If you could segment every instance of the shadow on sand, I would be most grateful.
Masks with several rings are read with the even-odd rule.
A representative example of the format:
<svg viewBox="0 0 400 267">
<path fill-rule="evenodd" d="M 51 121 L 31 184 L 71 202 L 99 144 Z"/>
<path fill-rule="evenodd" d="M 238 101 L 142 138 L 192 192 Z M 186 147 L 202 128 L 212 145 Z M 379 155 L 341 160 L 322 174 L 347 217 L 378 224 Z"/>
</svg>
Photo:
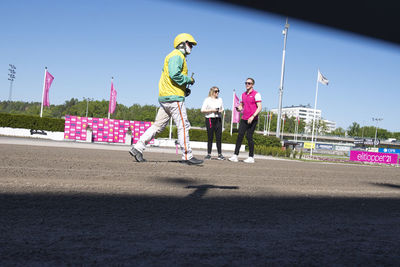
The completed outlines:
<svg viewBox="0 0 400 267">
<path fill-rule="evenodd" d="M 400 189 L 400 185 L 388 183 L 368 183 L 375 186 L 389 188 L 393 189 L 394 188 L 396 189 Z"/>
<path fill-rule="evenodd" d="M 154 265 L 213 265 L 243 266 L 288 265 L 395 265 L 400 262 L 400 199 L 395 198 L 375 199 L 354 198 L 260 197 L 224 197 L 219 198 L 203 197 L 207 190 L 239 190 L 237 186 L 224 185 L 190 185 L 190 179 L 178 179 L 170 181 L 188 190 L 187 197 L 180 198 L 163 196 L 67 194 L 0 194 L 0 258 L 3 265 L 137 265 L 143 266 Z"/>
</svg>

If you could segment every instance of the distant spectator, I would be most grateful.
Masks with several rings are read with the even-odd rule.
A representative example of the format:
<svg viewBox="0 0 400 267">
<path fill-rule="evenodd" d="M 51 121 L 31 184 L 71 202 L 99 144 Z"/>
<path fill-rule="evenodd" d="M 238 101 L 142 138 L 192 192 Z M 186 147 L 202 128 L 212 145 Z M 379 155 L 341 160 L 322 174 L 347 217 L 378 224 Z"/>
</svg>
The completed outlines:
<svg viewBox="0 0 400 267">
<path fill-rule="evenodd" d="M 216 137 L 216 142 L 218 154 L 218 160 L 223 160 L 225 159 L 222 153 L 221 145 L 222 129 L 222 114 L 224 111 L 222 98 L 219 97 L 220 91 L 218 87 L 214 86 L 215 87 L 211 87 L 207 98 L 204 101 L 201 110 L 201 112 L 205 114 L 205 123 L 207 131 L 208 137 L 208 142 L 207 151 L 208 153 L 205 159 L 211 159 L 211 155 L 214 133 Z"/>
<path fill-rule="evenodd" d="M 258 122 L 258 115 L 262 109 L 261 100 L 261 96 L 253 87 L 255 83 L 254 78 L 247 78 L 245 84 L 246 88 L 246 92 L 243 93 L 241 97 L 241 101 L 238 107 L 234 107 L 239 111 L 243 111 L 243 114 L 239 124 L 239 128 L 234 155 L 228 159 L 234 162 L 238 162 L 238 157 L 243 138 L 245 133 L 248 142 L 249 152 L 249 157 L 243 162 L 250 163 L 254 163 L 254 147 L 253 136 L 256 126 Z"/>
</svg>

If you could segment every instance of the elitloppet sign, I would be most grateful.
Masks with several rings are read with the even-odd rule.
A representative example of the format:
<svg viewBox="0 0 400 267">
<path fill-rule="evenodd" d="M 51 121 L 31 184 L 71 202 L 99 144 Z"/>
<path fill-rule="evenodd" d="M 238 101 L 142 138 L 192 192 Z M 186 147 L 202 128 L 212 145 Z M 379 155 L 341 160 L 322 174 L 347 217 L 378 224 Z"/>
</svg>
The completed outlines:
<svg viewBox="0 0 400 267">
<path fill-rule="evenodd" d="M 369 162 L 374 163 L 393 164 L 397 164 L 398 162 L 398 156 L 397 154 L 389 153 L 379 153 L 375 152 L 359 151 L 350 151 L 350 160 L 353 161 Z"/>
</svg>

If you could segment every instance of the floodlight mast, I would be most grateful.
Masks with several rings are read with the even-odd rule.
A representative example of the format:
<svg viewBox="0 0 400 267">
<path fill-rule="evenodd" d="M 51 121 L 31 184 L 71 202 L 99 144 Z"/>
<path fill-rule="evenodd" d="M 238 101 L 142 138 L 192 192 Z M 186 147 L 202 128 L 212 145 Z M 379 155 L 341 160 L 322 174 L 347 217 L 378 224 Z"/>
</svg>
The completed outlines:
<svg viewBox="0 0 400 267">
<path fill-rule="evenodd" d="M 286 22 L 284 30 L 283 29 L 282 33 L 284 36 L 284 44 L 282 60 L 281 75 L 280 85 L 279 90 L 279 103 L 277 120 L 276 135 L 277 138 L 280 138 L 281 117 L 282 111 L 282 105 L 283 91 L 284 75 L 285 65 L 285 61 L 286 47 L 288 30 L 289 26 L 288 22 L 288 18 L 286 18 Z"/>
<path fill-rule="evenodd" d="M 12 91 L 13 81 L 15 80 L 16 76 L 16 68 L 13 64 L 9 64 L 10 68 L 8 69 L 9 71 L 9 75 L 8 73 L 9 78 L 7 79 L 10 81 L 9 98 L 10 103 L 12 100 Z"/>
</svg>

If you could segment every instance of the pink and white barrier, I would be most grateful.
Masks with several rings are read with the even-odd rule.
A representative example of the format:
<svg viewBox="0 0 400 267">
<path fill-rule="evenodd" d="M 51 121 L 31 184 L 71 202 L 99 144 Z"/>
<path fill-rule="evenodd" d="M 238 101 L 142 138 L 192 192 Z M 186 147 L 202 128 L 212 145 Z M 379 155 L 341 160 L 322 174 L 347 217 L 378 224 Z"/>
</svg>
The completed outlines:
<svg viewBox="0 0 400 267">
<path fill-rule="evenodd" d="M 388 153 L 369 152 L 365 151 L 350 151 L 350 161 L 354 161 L 369 162 L 374 163 L 393 164 L 398 164 L 398 154 Z"/>
<path fill-rule="evenodd" d="M 132 134 L 132 143 L 136 143 L 140 137 L 154 122 L 134 121 L 99 118 L 94 118 L 65 115 L 65 122 L 64 139 L 81 140 L 86 140 L 87 126 L 89 126 L 92 130 L 92 141 L 98 142 L 125 143 L 125 138 L 128 128 L 131 128 Z M 155 143 L 153 139 L 150 143 L 151 144 Z"/>
</svg>

